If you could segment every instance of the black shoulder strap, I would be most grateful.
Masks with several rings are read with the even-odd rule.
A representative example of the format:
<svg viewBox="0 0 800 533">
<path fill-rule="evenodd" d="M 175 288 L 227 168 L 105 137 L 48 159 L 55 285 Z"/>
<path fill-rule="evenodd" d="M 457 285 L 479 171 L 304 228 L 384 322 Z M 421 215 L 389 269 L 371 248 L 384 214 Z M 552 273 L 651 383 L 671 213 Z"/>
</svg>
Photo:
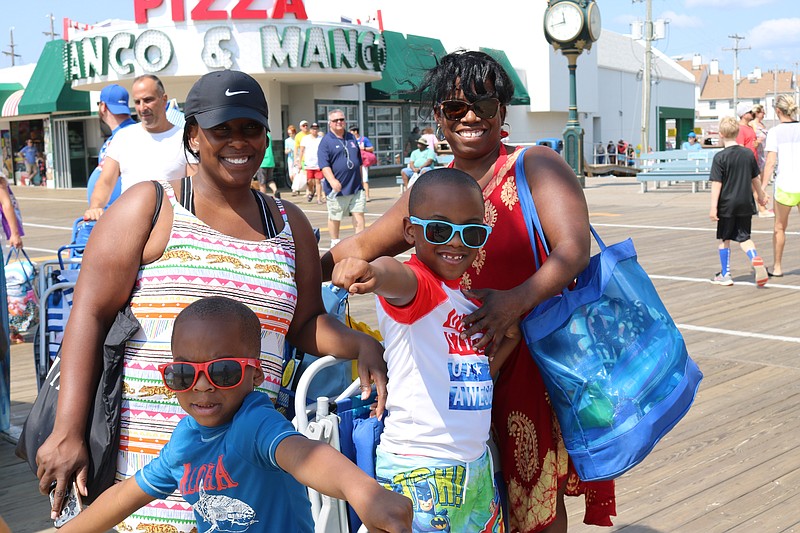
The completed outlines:
<svg viewBox="0 0 800 533">
<path fill-rule="evenodd" d="M 158 220 L 163 200 L 164 189 L 161 183 L 157 181 L 153 181 L 155 187 L 156 193 L 156 199 L 155 210 L 152 218 L 151 227 L 151 231 L 155 226 Z"/>
<path fill-rule="evenodd" d="M 181 205 L 188 211 L 194 214 L 194 207 L 192 187 L 192 181 L 190 176 L 187 176 L 182 179 Z"/>
<path fill-rule="evenodd" d="M 263 229 L 266 239 L 274 238 L 277 234 L 277 230 L 271 211 L 267 205 L 265 197 L 258 191 L 254 189 L 251 189 L 259 205 L 262 224 Z"/>
</svg>

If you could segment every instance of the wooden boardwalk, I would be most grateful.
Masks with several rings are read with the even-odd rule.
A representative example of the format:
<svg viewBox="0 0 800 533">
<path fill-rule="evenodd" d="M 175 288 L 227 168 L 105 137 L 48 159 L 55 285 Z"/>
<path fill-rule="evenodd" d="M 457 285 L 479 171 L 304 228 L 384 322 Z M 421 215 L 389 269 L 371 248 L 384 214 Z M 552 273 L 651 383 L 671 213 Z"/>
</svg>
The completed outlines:
<svg viewBox="0 0 800 533">
<path fill-rule="evenodd" d="M 765 289 L 755 288 L 745 255 L 735 248 L 731 260 L 735 286 L 713 286 L 708 280 L 719 268 L 713 224 L 707 219 L 709 193 L 692 194 L 689 184 L 672 186 L 641 195 L 638 182 L 631 178 L 588 178 L 586 194 L 596 229 L 609 244 L 632 236 L 644 268 L 650 274 L 669 311 L 684 334 L 690 353 L 705 374 L 695 405 L 681 423 L 663 439 L 644 462 L 617 481 L 618 513 L 613 530 L 629 533 L 706 532 L 800 532 L 800 332 L 796 316 L 800 301 L 800 217 L 792 213 L 784 261 L 786 277 L 773 279 Z M 33 474 L 13 456 L 12 445 L 0 442 L 0 513 L 17 533 L 49 531 L 46 499 L 38 494 Z M 34 396 L 30 343 L 12 348 L 12 394 L 14 419 L 19 424 Z M 753 238 L 767 264 L 771 267 L 771 219 L 753 218 Z M 381 180 L 374 180 L 375 199 L 368 208 L 376 214 L 386 209 L 397 195 L 397 187 L 381 187 Z M 351 314 L 374 326 L 374 299 L 360 296 L 351 302 Z M 603 531 L 582 524 L 582 499 L 569 499 L 570 532 Z M 315 205 L 301 203 L 315 226 L 324 226 L 324 212 Z M 329 241 L 323 230 L 322 246 Z"/>
</svg>

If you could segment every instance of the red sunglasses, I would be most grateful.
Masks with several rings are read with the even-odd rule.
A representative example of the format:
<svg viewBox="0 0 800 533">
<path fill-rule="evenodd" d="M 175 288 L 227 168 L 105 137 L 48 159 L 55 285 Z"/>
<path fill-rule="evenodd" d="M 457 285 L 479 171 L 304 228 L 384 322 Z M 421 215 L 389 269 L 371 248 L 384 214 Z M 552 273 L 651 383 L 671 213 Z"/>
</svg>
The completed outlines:
<svg viewBox="0 0 800 533">
<path fill-rule="evenodd" d="M 202 371 L 210 382 L 217 389 L 229 389 L 239 386 L 243 381 L 246 367 L 260 368 L 260 360 L 255 358 L 241 358 L 227 357 L 201 363 L 185 362 L 173 362 L 161 364 L 158 368 L 162 376 L 163 381 L 167 388 L 175 392 L 184 392 L 194 387 Z"/>
</svg>

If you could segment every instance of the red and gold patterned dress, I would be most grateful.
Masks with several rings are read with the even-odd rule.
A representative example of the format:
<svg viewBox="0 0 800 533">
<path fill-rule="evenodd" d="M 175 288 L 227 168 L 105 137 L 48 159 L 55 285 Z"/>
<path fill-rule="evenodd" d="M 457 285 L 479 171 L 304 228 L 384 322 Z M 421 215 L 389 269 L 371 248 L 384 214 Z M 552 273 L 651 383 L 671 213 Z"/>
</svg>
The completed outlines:
<svg viewBox="0 0 800 533">
<path fill-rule="evenodd" d="M 570 465 L 558 424 L 550 405 L 542 378 L 525 344 L 521 342 L 506 362 L 495 384 L 492 410 L 493 428 L 500 452 L 503 473 L 508 493 L 510 532 L 534 533 L 541 530 L 554 520 L 558 488 L 567 477 L 567 495 L 586 495 L 585 523 L 611 526 L 610 516 L 615 515 L 614 481 L 585 483 L 580 481 Z M 488 288 L 506 291 L 519 285 L 535 273 L 534 258 L 516 189 L 514 164 L 519 151 L 507 156 L 502 149 L 495 174 L 483 190 L 485 205 L 485 222 L 493 228 L 492 235 L 462 279 L 462 285 L 468 289 Z M 545 257 L 544 251 L 539 243 L 539 256 Z"/>
</svg>

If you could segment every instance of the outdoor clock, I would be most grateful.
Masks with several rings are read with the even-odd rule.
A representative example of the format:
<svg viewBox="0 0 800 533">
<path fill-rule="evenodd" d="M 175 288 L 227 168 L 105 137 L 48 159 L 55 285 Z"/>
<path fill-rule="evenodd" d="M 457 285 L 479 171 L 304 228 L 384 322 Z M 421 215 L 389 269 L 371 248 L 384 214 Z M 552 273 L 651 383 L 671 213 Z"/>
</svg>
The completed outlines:
<svg viewBox="0 0 800 533">
<path fill-rule="evenodd" d="M 544 25 L 547 36 L 554 41 L 561 43 L 567 43 L 572 41 L 578 37 L 584 27 L 584 11 L 576 4 L 569 1 L 563 1 L 550 6 L 545 13 Z"/>
<path fill-rule="evenodd" d="M 601 28 L 601 20 L 599 8 L 594 0 L 550 0 L 544 15 L 544 30 L 547 41 L 557 50 L 591 50 L 592 44 L 600 38 Z"/>
<path fill-rule="evenodd" d="M 592 41 L 596 41 L 599 39 L 601 32 L 601 19 L 600 10 L 594 1 L 588 6 L 588 16 L 589 22 L 588 26 L 589 36 Z"/>
</svg>

